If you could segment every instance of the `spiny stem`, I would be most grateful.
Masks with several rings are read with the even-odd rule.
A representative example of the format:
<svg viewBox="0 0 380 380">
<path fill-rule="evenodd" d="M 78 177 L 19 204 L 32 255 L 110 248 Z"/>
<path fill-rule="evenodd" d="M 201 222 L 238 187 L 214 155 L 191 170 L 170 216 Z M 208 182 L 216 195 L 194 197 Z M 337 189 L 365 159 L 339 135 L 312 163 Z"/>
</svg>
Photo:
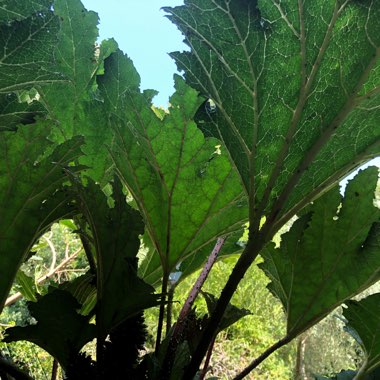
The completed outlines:
<svg viewBox="0 0 380 380">
<path fill-rule="evenodd" d="M 190 311 L 193 304 L 199 292 L 207 278 L 213 265 L 214 264 L 221 249 L 225 241 L 225 237 L 220 237 L 222 238 L 218 238 L 214 248 L 209 257 L 198 278 L 190 292 L 179 315 L 177 327 L 183 319 L 187 316 Z"/>
<path fill-rule="evenodd" d="M 252 361 L 250 365 L 246 367 L 243 371 L 233 378 L 233 380 L 241 380 L 260 364 L 262 362 L 273 353 L 278 349 L 282 347 L 291 341 L 293 338 L 289 336 L 287 336 L 280 340 L 270 347 L 258 357 Z"/>
<path fill-rule="evenodd" d="M 253 236 L 256 238 L 250 238 L 246 247 L 235 266 L 225 286 L 207 325 L 203 333 L 200 341 L 190 363 L 186 369 L 182 380 L 192 380 L 198 370 L 200 365 L 217 330 L 220 322 L 232 296 L 236 290 L 238 285 L 248 269 L 255 259 L 266 241 L 260 234 Z"/>
<path fill-rule="evenodd" d="M 161 377 L 163 379 L 169 378 L 169 375 L 178 345 L 181 341 L 181 336 L 184 330 L 187 318 L 190 312 L 195 300 L 208 276 L 225 241 L 226 237 L 219 237 L 217 241 L 201 273 L 192 288 L 181 310 L 172 335 L 169 344 L 162 368 Z"/>
</svg>

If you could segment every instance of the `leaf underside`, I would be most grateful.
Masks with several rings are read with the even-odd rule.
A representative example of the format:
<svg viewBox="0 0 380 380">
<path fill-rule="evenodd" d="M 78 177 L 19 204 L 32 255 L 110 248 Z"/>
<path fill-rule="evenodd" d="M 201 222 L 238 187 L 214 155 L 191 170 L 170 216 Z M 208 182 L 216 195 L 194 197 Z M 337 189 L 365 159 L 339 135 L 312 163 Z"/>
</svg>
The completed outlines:
<svg viewBox="0 0 380 380">
<path fill-rule="evenodd" d="M 181 78 L 176 77 L 176 92 L 170 99 L 171 106 L 166 114 L 152 110 L 151 101 L 152 93 L 148 92 L 141 93 L 139 89 L 140 78 L 128 57 L 117 51 L 104 61 L 104 74 L 98 76 L 98 84 L 107 112 L 97 111 L 96 116 L 101 124 L 104 132 L 88 139 L 89 143 L 85 148 L 85 153 L 94 158 L 95 148 L 99 159 L 99 146 L 103 146 L 103 167 L 112 166 L 121 180 L 128 188 L 142 214 L 151 246 L 158 256 L 152 263 L 148 275 L 162 268 L 166 275 L 170 273 L 180 261 L 196 252 L 201 248 L 213 242 L 218 236 L 240 230 L 247 218 L 247 203 L 237 175 L 230 163 L 225 151 L 220 151 L 219 142 L 213 138 L 206 139 L 196 126 L 192 119 L 200 103 L 197 93 L 186 85 Z"/>
<path fill-rule="evenodd" d="M 163 8 L 183 34 L 192 52 L 171 53 L 179 69 L 184 71 L 186 81 L 212 102 L 206 102 L 197 115 L 198 125 L 206 135 L 218 137 L 224 142 L 250 196 L 251 223 L 266 215 L 269 223 L 274 223 L 273 233 L 298 210 L 335 183 L 348 171 L 379 154 L 380 144 L 380 22 L 380 4 L 377 0 L 361 1 L 280 1 L 216 0 L 186 0 L 184 6 Z"/>
<path fill-rule="evenodd" d="M 84 219 L 89 226 L 90 234 L 88 240 L 91 241 L 97 264 L 97 318 L 98 336 L 106 337 L 109 332 L 128 318 L 149 307 L 156 306 L 160 297 L 154 294 L 154 288 L 147 284 L 137 276 L 137 255 L 140 245 L 139 235 L 143 234 L 143 224 L 139 212 L 133 209 L 127 204 L 119 181 L 115 180 L 113 187 L 114 206 L 110 208 L 107 202 L 107 198 L 98 185 L 89 180 L 86 187 L 76 186 L 78 203 Z"/>
<path fill-rule="evenodd" d="M 289 232 L 282 236 L 280 248 L 276 248 L 273 243 L 268 244 L 261 253 L 265 262 L 259 265 L 272 280 L 268 287 L 274 295 L 280 299 L 287 315 L 287 325 L 288 335 L 293 337 L 310 327 L 347 299 L 362 291 L 380 278 L 380 210 L 374 206 L 373 201 L 378 175 L 378 168 L 372 167 L 360 172 L 348 185 L 343 199 L 337 187 L 331 190 L 317 200 L 307 209 L 307 213 L 299 218 L 293 225 Z"/>
<path fill-rule="evenodd" d="M 55 148 L 51 154 L 41 158 L 42 153 L 51 148 L 51 143 L 47 138 L 49 131 L 48 126 L 42 122 L 39 124 L 29 125 L 21 127 L 15 132 L 0 132 L 0 213 L 1 217 L 0 230 L 0 265 L 2 272 L 0 279 L 0 310 L 2 308 L 18 269 L 36 240 L 55 221 L 61 218 L 67 218 L 72 216 L 74 209 L 62 187 L 63 182 L 67 179 L 63 169 L 76 160 L 81 154 L 80 147 L 83 142 L 82 138 L 75 138 Z M 74 173 L 79 169 L 73 166 L 69 169 Z"/>
</svg>

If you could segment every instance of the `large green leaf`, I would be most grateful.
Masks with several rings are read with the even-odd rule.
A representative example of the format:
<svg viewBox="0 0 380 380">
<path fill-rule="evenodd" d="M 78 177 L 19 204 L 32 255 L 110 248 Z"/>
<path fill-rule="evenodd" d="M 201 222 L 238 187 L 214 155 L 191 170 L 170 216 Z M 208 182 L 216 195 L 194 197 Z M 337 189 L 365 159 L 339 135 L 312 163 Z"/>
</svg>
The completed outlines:
<svg viewBox="0 0 380 380">
<path fill-rule="evenodd" d="M 220 235 L 240 229 L 247 217 L 246 200 L 237 176 L 224 151 L 218 149 L 219 142 L 213 138 L 206 139 L 191 120 L 200 103 L 197 92 L 186 86 L 182 79 L 176 76 L 176 92 L 170 99 L 171 106 L 167 113 L 154 112 L 151 106 L 152 92 L 140 93 L 139 87 L 140 79 L 130 60 L 119 51 L 105 60 L 105 74 L 98 77 L 99 90 L 104 99 L 105 111 L 95 114 L 104 132 L 92 145 L 99 155 L 101 145 L 108 147 L 105 153 L 109 155 L 117 173 L 123 183 L 127 185 L 141 212 L 154 249 L 158 252 L 164 273 L 169 274 L 181 260 L 213 241 Z M 86 150 L 86 154 L 91 155 L 91 151 Z"/>
<path fill-rule="evenodd" d="M 65 79 L 61 73 L 57 71 L 54 65 L 54 57 L 53 52 L 58 40 L 57 36 L 60 29 L 59 18 L 50 10 L 37 12 L 29 17 L 18 21 L 0 23 L 0 93 L 8 93 L 15 90 L 56 82 L 65 82 Z M 13 0 L 0 3 L 0 18 L 5 5 L 12 7 Z"/>
<path fill-rule="evenodd" d="M 95 42 L 98 35 L 98 17 L 95 12 L 87 11 L 79 0 L 55 0 L 54 5 L 54 13 L 60 20 L 61 25 L 58 36 L 58 41 L 54 53 L 56 70 L 63 74 L 67 80 L 67 83 L 57 83 L 44 88 L 38 88 L 41 100 L 57 123 L 57 140 L 70 138 L 87 119 L 83 109 L 83 101 L 89 98 L 95 75 L 99 67 L 100 60 L 98 60 L 99 52 L 96 48 Z M 46 28 L 43 33 L 47 34 Z"/>
<path fill-rule="evenodd" d="M 50 0 L 27 0 L 29 1 L 21 0 L 0 0 L 0 22 L 9 22 L 15 20 L 21 20 L 42 11 L 46 11 L 50 8 L 52 1 Z"/>
<path fill-rule="evenodd" d="M 28 102 L 26 101 L 22 101 L 14 92 L 9 94 L 0 94 L 0 132 L 4 130 L 15 130 L 19 124 L 32 124 L 35 120 L 36 116 L 42 116 L 46 112 L 43 106 L 39 102 L 35 101 Z"/>
<path fill-rule="evenodd" d="M 276 249 L 273 243 L 268 244 L 261 252 L 265 262 L 259 265 L 272 280 L 268 288 L 281 300 L 287 315 L 287 325 L 288 335 L 294 337 L 324 317 L 327 313 L 347 299 L 362 291 L 372 283 L 380 279 L 380 210 L 374 206 L 373 201 L 378 175 L 378 168 L 373 167 L 361 172 L 348 184 L 344 198 L 340 195 L 338 186 L 321 197 L 311 205 L 307 213 L 295 222 L 289 232 L 282 236 L 280 248 Z"/>
<path fill-rule="evenodd" d="M 346 303 L 348 308 L 344 309 L 343 315 L 347 320 L 347 326 L 350 331 L 354 330 L 356 334 L 352 334 L 363 349 L 365 354 L 365 363 L 362 372 L 369 373 L 380 367 L 380 292 L 369 296 L 361 301 L 357 301 L 351 300 Z"/>
<path fill-rule="evenodd" d="M 145 309 L 158 304 L 159 296 L 154 294 L 154 288 L 147 284 L 137 276 L 137 261 L 136 257 L 140 244 L 139 236 L 143 233 L 143 224 L 139 212 L 133 209 L 127 204 L 125 196 L 122 191 L 120 182 L 116 181 L 113 186 L 113 196 L 114 204 L 112 208 L 108 205 L 107 198 L 98 185 L 90 180 L 85 188 L 78 185 L 78 206 L 89 226 L 91 233 L 90 239 L 97 258 L 97 318 L 98 336 L 105 338 L 110 331 L 128 318 Z"/>
<path fill-rule="evenodd" d="M 0 283 L 0 308 L 1 310 L 18 269 L 35 241 L 50 224 L 62 217 L 69 217 L 74 209 L 68 205 L 68 199 L 65 193 L 59 190 L 66 177 L 63 172 L 63 168 L 66 167 L 80 156 L 80 146 L 83 140 L 79 138 L 71 140 L 55 149 L 51 155 L 41 158 L 43 153 L 52 146 L 47 137 L 50 130 L 46 124 L 42 123 L 20 127 L 16 132 L 0 132 L 0 266 L 1 270 Z M 74 167 L 70 167 L 73 172 L 78 170 Z"/>
<path fill-rule="evenodd" d="M 69 292 L 57 289 L 41 298 L 38 303 L 29 303 L 28 307 L 32 316 L 36 319 L 37 323 L 23 327 L 14 327 L 6 330 L 5 342 L 10 342 L 22 340 L 26 340 L 37 344 L 48 352 L 59 361 L 63 368 L 67 368 L 70 363 L 75 357 L 86 343 L 95 338 L 95 325 L 89 323 L 88 318 L 78 314 L 77 309 L 81 306 Z"/>
<path fill-rule="evenodd" d="M 184 71 L 187 82 L 211 100 L 205 103 L 198 112 L 198 124 L 207 135 L 216 136 L 224 141 L 250 195 L 251 222 L 255 219 L 257 225 L 262 215 L 267 215 L 268 224 L 274 224 L 272 234 L 298 210 L 335 183 L 348 171 L 380 152 L 380 64 L 380 2 L 376 0 L 357 1 L 323 0 L 288 1 L 262 0 L 185 0 L 185 6 L 163 8 L 169 13 L 169 17 L 183 33 L 191 52 L 173 53 L 179 69 Z"/>
</svg>

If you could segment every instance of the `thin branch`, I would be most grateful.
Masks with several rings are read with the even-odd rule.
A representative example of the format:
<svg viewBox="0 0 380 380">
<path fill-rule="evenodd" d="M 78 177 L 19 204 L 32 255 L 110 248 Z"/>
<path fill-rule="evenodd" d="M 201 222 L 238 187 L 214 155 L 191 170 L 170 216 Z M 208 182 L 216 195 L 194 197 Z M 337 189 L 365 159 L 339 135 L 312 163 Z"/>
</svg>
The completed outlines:
<svg viewBox="0 0 380 380">
<path fill-rule="evenodd" d="M 58 271 L 56 271 L 56 274 L 60 274 L 75 273 L 87 272 L 87 269 L 83 268 L 84 269 L 65 269 Z"/>
<path fill-rule="evenodd" d="M 354 380 L 360 380 L 364 379 L 368 375 L 367 370 L 368 361 L 366 358 L 365 360 L 357 373 L 353 379 Z"/>
<path fill-rule="evenodd" d="M 53 358 L 52 370 L 51 375 L 51 380 L 57 380 L 58 370 L 58 360 L 55 358 Z"/>
<path fill-rule="evenodd" d="M 307 333 L 306 333 L 299 336 L 297 344 L 296 366 L 295 367 L 295 380 L 303 380 L 308 379 L 306 372 L 305 363 L 305 359 L 306 341 L 308 337 Z"/>
<path fill-rule="evenodd" d="M 286 336 L 267 349 L 265 352 L 251 362 L 252 363 L 248 366 L 241 372 L 236 376 L 232 379 L 235 380 L 241 380 L 260 364 L 262 362 L 274 352 L 288 343 L 293 339 L 293 337 L 287 336 Z"/>
<path fill-rule="evenodd" d="M 57 259 L 57 253 L 54 245 L 50 239 L 51 235 L 50 237 L 45 236 L 43 236 L 43 237 L 48 244 L 52 254 L 52 259 L 49 272 L 53 271 L 55 267 Z"/>
<path fill-rule="evenodd" d="M 79 248 L 79 249 L 66 259 L 61 262 L 57 267 L 51 270 L 45 275 L 41 277 L 37 280 L 37 284 L 39 285 L 45 281 L 53 276 L 63 268 L 71 261 L 78 256 L 79 253 L 81 252 L 82 248 Z M 5 301 L 5 306 L 9 306 L 13 304 L 21 298 L 23 297 L 22 292 L 18 292 L 13 295 L 7 298 L 6 303 Z"/>
<path fill-rule="evenodd" d="M 68 242 L 65 247 L 65 258 L 68 258 L 69 256 L 70 243 Z"/>
<path fill-rule="evenodd" d="M 0 327 L 6 327 L 4 328 L 14 327 L 14 325 L 10 324 L 8 324 L 0 323 Z"/>
</svg>

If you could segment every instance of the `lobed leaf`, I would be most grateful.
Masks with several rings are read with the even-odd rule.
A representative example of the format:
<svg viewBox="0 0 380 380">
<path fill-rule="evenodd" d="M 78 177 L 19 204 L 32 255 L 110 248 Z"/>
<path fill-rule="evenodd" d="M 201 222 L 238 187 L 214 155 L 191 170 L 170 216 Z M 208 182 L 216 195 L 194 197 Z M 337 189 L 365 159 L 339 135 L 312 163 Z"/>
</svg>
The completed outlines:
<svg viewBox="0 0 380 380">
<path fill-rule="evenodd" d="M 72 295 L 66 291 L 56 289 L 42 298 L 36 303 L 29 303 L 28 307 L 32 316 L 37 320 L 36 324 L 23 327 L 14 327 L 6 330 L 5 342 L 12 342 L 22 340 L 26 340 L 35 343 L 57 359 L 64 369 L 68 367 L 71 361 L 84 345 L 95 337 L 95 325 L 89 323 L 88 318 L 78 314 L 76 311 L 80 306 Z"/>
<path fill-rule="evenodd" d="M 14 20 L 21 20 L 27 18 L 32 15 L 35 15 L 37 12 L 46 11 L 50 9 L 52 1 L 50 0 L 30 0 L 26 1 L 20 0 L 13 0 L 9 1 L 5 0 L 0 1 L 0 22 L 10 22 Z"/>
<path fill-rule="evenodd" d="M 21 264 L 26 257 L 37 238 L 57 219 L 72 216 L 73 210 L 67 196 L 62 190 L 62 184 L 66 179 L 63 169 L 78 158 L 81 154 L 80 146 L 83 142 L 81 138 L 75 138 L 58 147 L 49 155 L 41 156 L 44 152 L 53 146 L 47 138 L 50 130 L 43 122 L 37 124 L 20 127 L 16 132 L 0 132 L 0 147 L 0 265 L 1 269 L 0 284 L 0 309 L 2 309 L 15 276 Z M 69 169 L 75 172 L 81 169 L 73 166 Z"/>
<path fill-rule="evenodd" d="M 339 180 L 344 174 L 378 154 L 380 150 L 380 37 L 380 3 L 374 0 L 364 1 L 319 1 L 235 0 L 186 0 L 184 6 L 163 8 L 183 34 L 191 52 L 171 53 L 179 69 L 184 71 L 187 82 L 209 100 L 199 110 L 197 116 L 198 125 L 207 136 L 216 136 L 224 142 L 250 196 L 251 224 L 257 226 L 262 215 L 266 215 L 272 233 L 276 232 L 292 215 Z"/>
<path fill-rule="evenodd" d="M 140 79 L 130 60 L 119 51 L 105 60 L 105 74 L 98 77 L 99 90 L 104 99 L 104 106 L 112 112 L 96 114 L 102 124 L 104 132 L 90 143 L 99 154 L 99 146 L 105 146 L 102 162 L 107 162 L 107 157 L 111 157 L 112 164 L 123 183 L 127 185 L 142 214 L 152 245 L 159 255 L 161 264 L 156 259 L 154 271 L 162 265 L 164 273 L 168 274 L 175 269 L 177 263 L 214 240 L 219 236 L 240 229 L 247 217 L 246 201 L 237 176 L 223 150 L 219 155 L 218 141 L 212 138 L 205 139 L 202 134 L 191 120 L 200 103 L 197 93 L 185 85 L 180 78 L 176 77 L 177 92 L 170 98 L 171 106 L 166 115 L 158 115 L 151 107 L 152 92 L 139 93 Z M 92 154 L 88 144 L 86 154 Z"/>
<path fill-rule="evenodd" d="M 48 10 L 39 12 L 27 18 L 9 23 L 0 23 L 0 93 L 8 93 L 17 90 L 31 88 L 38 85 L 43 85 L 50 84 L 54 82 L 65 82 L 65 79 L 61 73 L 57 71 L 54 65 L 54 57 L 53 52 L 58 40 L 57 36 L 60 28 L 59 18 L 52 11 Z"/>
<path fill-rule="evenodd" d="M 346 300 L 363 290 L 380 278 L 380 257 L 379 253 L 380 241 L 380 210 L 374 206 L 373 201 L 378 175 L 378 168 L 372 167 L 360 172 L 348 185 L 343 199 L 339 193 L 338 187 L 331 190 L 314 202 L 303 216 L 295 222 L 289 232 L 283 235 L 280 248 L 276 249 L 273 243 L 268 244 L 261 253 L 265 262 L 259 265 L 264 270 L 271 280 L 269 287 L 272 293 L 280 299 L 287 315 L 287 324 L 288 336 L 296 336 L 320 320 L 329 312 Z"/>
<path fill-rule="evenodd" d="M 98 17 L 96 13 L 85 9 L 80 0 L 55 0 L 54 5 L 54 15 L 60 19 L 60 27 L 54 52 L 55 64 L 55 69 L 67 78 L 65 83 L 55 83 L 43 88 L 39 87 L 38 90 L 41 97 L 41 101 L 49 111 L 50 115 L 56 122 L 56 129 L 54 135 L 55 140 L 61 142 L 71 137 L 75 134 L 81 133 L 82 125 L 86 123 L 88 117 L 84 109 L 84 101 L 89 100 L 96 73 L 101 63 L 100 52 L 96 47 Z"/>
<path fill-rule="evenodd" d="M 127 203 L 119 182 L 114 182 L 113 191 L 114 206 L 110 208 L 107 202 L 107 198 L 98 185 L 90 180 L 86 187 L 77 186 L 79 208 L 88 224 L 91 232 L 90 240 L 96 257 L 97 269 L 97 318 L 98 336 L 105 338 L 110 331 L 128 318 L 145 309 L 158 304 L 159 296 L 154 294 L 154 288 L 147 284 L 137 276 L 137 261 L 136 257 L 140 244 L 139 235 L 143 233 L 143 224 L 139 212 L 131 208 Z"/>
</svg>

